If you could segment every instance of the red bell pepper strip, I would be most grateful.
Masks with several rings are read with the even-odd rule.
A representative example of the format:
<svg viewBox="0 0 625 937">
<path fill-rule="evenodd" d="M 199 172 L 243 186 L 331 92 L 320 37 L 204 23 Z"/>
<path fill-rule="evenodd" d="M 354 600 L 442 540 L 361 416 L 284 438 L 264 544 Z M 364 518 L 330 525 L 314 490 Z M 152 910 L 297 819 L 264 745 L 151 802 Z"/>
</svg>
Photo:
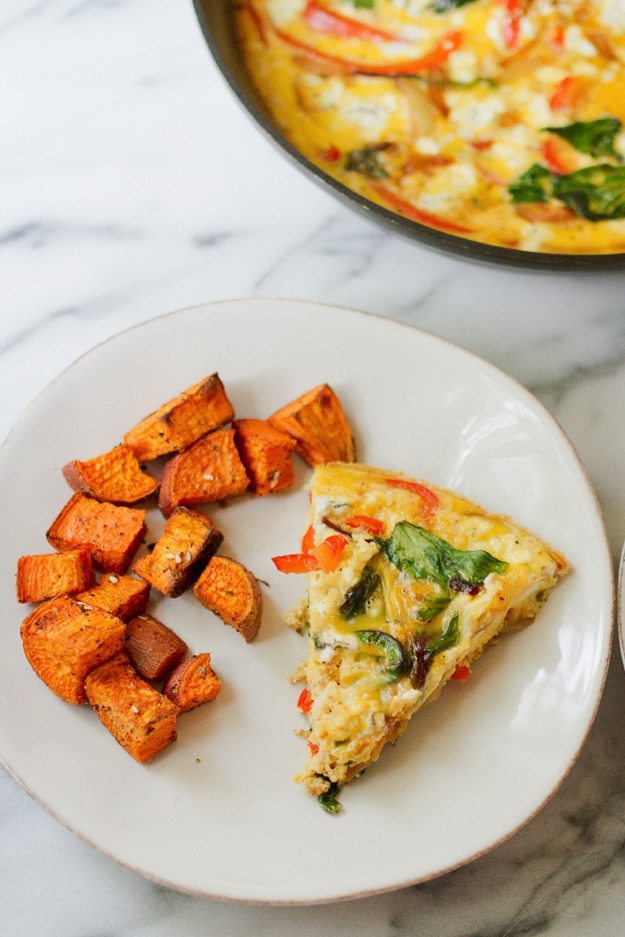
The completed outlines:
<svg viewBox="0 0 625 937">
<path fill-rule="evenodd" d="M 337 568 L 340 562 L 340 558 L 347 543 L 347 539 L 340 534 L 328 536 L 319 546 L 311 548 L 311 555 L 318 561 L 318 568 L 325 572 L 332 572 Z"/>
<path fill-rule="evenodd" d="M 355 529 L 363 529 L 374 535 L 379 535 L 384 531 L 385 527 L 384 522 L 377 518 L 366 515 L 354 515 L 345 521 L 346 526 Z"/>
<path fill-rule="evenodd" d="M 459 682 L 463 682 L 467 680 L 471 675 L 471 671 L 469 667 L 462 665 L 458 665 L 455 669 L 451 678 Z"/>
<path fill-rule="evenodd" d="M 472 233 L 473 229 L 453 222 L 429 212 L 423 211 L 386 188 L 376 184 L 372 184 L 371 188 L 396 211 L 415 221 L 428 226 L 453 233 L 463 234 Z"/>
<path fill-rule="evenodd" d="M 310 712 L 314 701 L 308 688 L 304 688 L 299 695 L 297 702 L 297 706 L 302 713 L 306 714 Z"/>
<path fill-rule="evenodd" d="M 307 744 L 307 745 L 311 754 L 311 756 L 313 756 L 317 754 L 319 750 L 319 746 L 315 743 L 308 739 Z"/>
<path fill-rule="evenodd" d="M 440 504 L 438 497 L 435 492 L 420 483 L 402 479 L 388 479 L 386 483 L 393 488 L 406 490 L 415 494 L 421 499 L 423 512 L 427 518 L 431 518 L 438 508 Z"/>
<path fill-rule="evenodd" d="M 285 573 L 304 573 L 320 569 L 319 561 L 311 554 L 300 553 L 298 554 L 291 554 L 272 557 L 272 561 L 279 571 Z"/>
<path fill-rule="evenodd" d="M 302 14 L 304 21 L 315 31 L 343 38 L 355 38 L 367 40 L 381 39 L 387 41 L 401 41 L 400 38 L 386 31 L 374 28 L 361 21 L 350 18 L 330 10 L 314 0 L 309 0 Z"/>
<path fill-rule="evenodd" d="M 342 155 L 340 149 L 333 145 L 330 146 L 320 151 L 319 155 L 325 162 L 329 162 L 331 163 L 336 162 L 340 159 Z"/>
<path fill-rule="evenodd" d="M 310 554 L 312 547 L 314 547 L 314 530 L 311 524 L 308 528 L 304 534 L 301 541 L 301 549 L 304 554 Z"/>
<path fill-rule="evenodd" d="M 564 110 L 571 107 L 576 101 L 581 91 L 582 84 L 578 76 L 567 76 L 558 83 L 555 88 L 549 99 L 549 105 L 552 111 Z"/>
<path fill-rule="evenodd" d="M 575 168 L 570 161 L 566 159 L 559 141 L 550 136 L 541 143 L 540 149 L 542 156 L 551 172 L 558 174 L 564 174 L 570 172 Z"/>
<path fill-rule="evenodd" d="M 560 22 L 551 28 L 549 35 L 549 41 L 556 50 L 560 51 L 564 48 L 565 34 L 564 27 Z"/>
<path fill-rule="evenodd" d="M 503 0 L 503 4 L 506 12 L 506 18 L 504 23 L 503 32 L 504 40 L 507 48 L 512 49 L 517 47 L 520 35 L 520 25 L 525 5 L 523 0 Z"/>
<path fill-rule="evenodd" d="M 419 58 L 412 60 L 402 60 L 377 64 L 357 62 L 345 59 L 319 51 L 303 41 L 288 34 L 274 25 L 273 29 L 276 36 L 284 43 L 316 59 L 330 63 L 343 73 L 348 74 L 376 75 L 393 77 L 397 76 L 419 74 L 443 66 L 449 57 L 462 44 L 462 33 L 458 31 L 450 31 L 443 34 L 436 42 L 430 51 Z"/>
<path fill-rule="evenodd" d="M 267 43 L 267 34 L 266 23 L 252 3 L 247 3 L 245 6 L 245 10 L 249 16 L 262 42 L 266 45 Z"/>
</svg>

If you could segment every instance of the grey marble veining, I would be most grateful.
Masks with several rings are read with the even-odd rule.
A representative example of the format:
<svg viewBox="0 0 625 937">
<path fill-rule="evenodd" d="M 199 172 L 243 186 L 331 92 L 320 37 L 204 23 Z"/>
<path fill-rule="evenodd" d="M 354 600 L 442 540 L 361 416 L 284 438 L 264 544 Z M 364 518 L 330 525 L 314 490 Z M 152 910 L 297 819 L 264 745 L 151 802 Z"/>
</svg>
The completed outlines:
<svg viewBox="0 0 625 937">
<path fill-rule="evenodd" d="M 538 395 L 569 433 L 598 492 L 615 558 L 625 535 L 625 433 L 625 279 L 624 275 L 546 276 L 475 266 L 424 250 L 382 231 L 348 211 L 307 180 L 260 136 L 227 90 L 205 50 L 190 4 L 157 0 L 4 0 L 0 14 L 0 97 L 4 117 L 0 171 L 0 438 L 5 435 L 21 410 L 74 358 L 119 330 L 175 308 L 248 294 L 312 299 L 359 308 L 401 320 L 462 345 L 507 371 Z M 136 937 L 336 934 L 364 937 L 618 937 L 625 932 L 625 675 L 615 655 L 598 717 L 579 759 L 550 803 L 512 839 L 464 868 L 424 885 L 353 902 L 309 908 L 270 908 L 205 901 L 165 890 L 119 867 L 76 839 L 0 771 L 0 933 L 9 937 Z"/>
</svg>

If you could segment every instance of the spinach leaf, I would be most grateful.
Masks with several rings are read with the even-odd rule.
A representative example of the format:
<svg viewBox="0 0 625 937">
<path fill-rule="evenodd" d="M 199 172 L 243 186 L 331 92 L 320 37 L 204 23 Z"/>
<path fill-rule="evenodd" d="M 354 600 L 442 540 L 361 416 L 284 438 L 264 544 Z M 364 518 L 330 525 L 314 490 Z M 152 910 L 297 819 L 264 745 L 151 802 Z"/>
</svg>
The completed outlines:
<svg viewBox="0 0 625 937">
<path fill-rule="evenodd" d="M 364 147 L 361 149 L 352 150 L 347 153 L 344 168 L 348 171 L 357 172 L 370 178 L 380 180 L 388 179 L 388 173 L 383 164 L 380 158 L 379 150 L 372 147 Z"/>
<path fill-rule="evenodd" d="M 460 639 L 459 619 L 458 615 L 454 615 L 450 620 L 446 628 L 441 634 L 430 639 L 426 643 L 426 657 L 430 660 L 437 654 L 456 645 Z"/>
<path fill-rule="evenodd" d="M 386 632 L 375 630 L 362 630 L 354 632 L 360 643 L 372 645 L 377 647 L 384 651 L 387 675 L 387 683 L 394 682 L 411 669 L 412 657 L 402 643 Z"/>
<path fill-rule="evenodd" d="M 450 10 L 459 8 L 470 3 L 475 1 L 473 0 L 433 0 L 430 6 L 430 9 L 437 13 L 442 13 L 450 11 Z"/>
<path fill-rule="evenodd" d="M 448 605 L 451 599 L 450 594 L 442 593 L 438 595 L 427 598 L 418 610 L 416 616 L 417 620 L 424 622 L 430 621 Z"/>
<path fill-rule="evenodd" d="M 325 811 L 331 814 L 337 814 L 342 810 L 342 806 L 336 797 L 340 789 L 336 782 L 332 782 L 328 790 L 318 796 L 318 802 Z"/>
<path fill-rule="evenodd" d="M 565 175 L 556 177 L 553 184 L 553 194 L 577 214 L 588 220 L 595 221 L 625 218 L 625 166 L 615 166 L 608 164 L 600 164 Z"/>
<path fill-rule="evenodd" d="M 373 595 L 379 584 L 379 576 L 369 567 L 365 567 L 359 580 L 347 590 L 343 601 L 339 607 L 340 614 L 347 619 L 352 619 L 365 612 L 367 600 Z"/>
<path fill-rule="evenodd" d="M 577 122 L 561 127 L 548 127 L 544 129 L 557 135 L 564 139 L 579 151 L 595 157 L 613 157 L 622 162 L 622 156 L 614 149 L 614 141 L 622 126 L 621 122 L 618 118 L 608 117 L 586 122 Z"/>
<path fill-rule="evenodd" d="M 350 0 L 355 8 L 373 9 L 375 5 L 375 0 Z"/>
<path fill-rule="evenodd" d="M 553 175 L 545 166 L 535 163 L 516 180 L 509 185 L 508 190 L 514 203 L 547 202 L 552 192 Z"/>
<path fill-rule="evenodd" d="M 423 528 L 406 522 L 396 524 L 390 539 L 378 540 L 382 554 L 399 569 L 407 573 L 417 580 L 427 580 L 435 583 L 448 594 L 450 579 L 473 585 L 481 585 L 489 574 L 504 572 L 508 564 L 494 557 L 486 551 L 468 551 L 460 550 Z"/>
<path fill-rule="evenodd" d="M 434 658 L 437 654 L 454 646 L 460 641 L 459 617 L 454 615 L 443 632 L 438 635 L 429 637 L 421 635 L 414 639 L 411 650 L 412 654 L 412 663 L 410 673 L 410 679 L 415 688 L 420 689 L 424 684 Z"/>
</svg>

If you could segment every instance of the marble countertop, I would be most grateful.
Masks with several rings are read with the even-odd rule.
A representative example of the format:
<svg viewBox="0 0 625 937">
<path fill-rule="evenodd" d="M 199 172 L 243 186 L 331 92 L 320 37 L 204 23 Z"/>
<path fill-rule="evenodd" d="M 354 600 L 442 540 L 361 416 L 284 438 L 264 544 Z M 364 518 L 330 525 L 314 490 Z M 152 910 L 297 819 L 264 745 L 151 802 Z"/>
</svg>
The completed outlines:
<svg viewBox="0 0 625 937">
<path fill-rule="evenodd" d="M 302 176 L 258 132 L 229 92 L 207 53 L 189 0 L 3 0 L 0 16 L 0 83 L 4 131 L 0 165 L 0 284 L 0 439 L 21 411 L 75 357 L 121 329 L 173 309 L 212 300 L 251 295 L 314 299 L 376 312 L 448 338 L 495 363 L 537 394 L 572 438 L 598 492 L 615 561 L 625 534 L 625 435 L 621 427 L 625 405 L 625 274 L 557 275 L 517 273 L 453 261 L 384 232 L 344 208 Z M 70 834 L 0 771 L 0 932 L 7 937 L 218 935 L 412 935 L 446 937 L 587 937 L 621 935 L 625 910 L 625 676 L 616 651 L 596 722 L 576 766 L 546 808 L 507 843 L 462 869 L 425 885 L 357 901 L 314 908 L 274 908 L 212 902 L 167 891 L 114 864 Z"/>
</svg>

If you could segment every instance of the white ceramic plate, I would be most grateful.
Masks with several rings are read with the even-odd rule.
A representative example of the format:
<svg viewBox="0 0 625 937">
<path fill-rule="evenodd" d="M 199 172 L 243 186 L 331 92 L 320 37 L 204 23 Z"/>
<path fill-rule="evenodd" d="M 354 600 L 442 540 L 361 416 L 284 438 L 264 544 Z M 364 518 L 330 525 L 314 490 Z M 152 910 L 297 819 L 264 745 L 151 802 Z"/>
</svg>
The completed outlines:
<svg viewBox="0 0 625 937">
<path fill-rule="evenodd" d="M 529 393 L 489 364 L 435 337 L 380 318 L 326 306 L 259 299 L 197 307 L 150 321 L 99 346 L 66 370 L 21 417 L 0 453 L 3 526 L 0 551 L 3 626 L 0 632 L 0 752 L 6 766 L 37 800 L 81 837 L 126 866 L 169 886 L 210 896 L 262 902 L 317 902 L 386 890 L 433 877 L 483 853 L 524 824 L 552 794 L 578 754 L 599 702 L 609 652 L 613 602 L 612 568 L 595 497 L 571 447 L 554 421 Z M 216 369 L 221 374 L 239 416 L 262 417 L 315 384 L 328 380 L 337 390 L 356 429 L 361 459 L 452 487 L 494 511 L 508 513 L 565 552 L 574 567 L 529 630 L 503 639 L 480 660 L 469 683 L 448 687 L 440 701 L 418 714 L 401 740 L 361 779 L 342 792 L 343 814 L 329 817 L 290 777 L 302 763 L 304 743 L 293 732 L 304 724 L 294 705 L 299 691 L 286 680 L 303 653 L 301 638 L 282 627 L 282 617 L 303 589 L 301 578 L 277 574 L 269 557 L 296 550 L 305 521 L 307 468 L 300 467 L 297 489 L 265 500 L 248 497 L 210 511 L 226 535 L 222 552 L 236 556 L 266 582 L 264 620 L 258 639 L 250 646 L 186 595 L 176 600 L 153 600 L 152 611 L 181 634 L 195 653 L 209 648 L 225 687 L 216 702 L 179 718 L 179 741 L 147 767 L 135 763 L 114 741 L 88 708 L 63 704 L 34 676 L 21 651 L 18 626 L 25 612 L 13 599 L 16 556 L 48 550 L 44 532 L 70 494 L 59 470 L 67 460 L 95 456 L 118 442 L 125 429 L 166 399 Z M 155 509 L 149 515 L 149 536 L 158 535 L 162 522 Z"/>
</svg>

